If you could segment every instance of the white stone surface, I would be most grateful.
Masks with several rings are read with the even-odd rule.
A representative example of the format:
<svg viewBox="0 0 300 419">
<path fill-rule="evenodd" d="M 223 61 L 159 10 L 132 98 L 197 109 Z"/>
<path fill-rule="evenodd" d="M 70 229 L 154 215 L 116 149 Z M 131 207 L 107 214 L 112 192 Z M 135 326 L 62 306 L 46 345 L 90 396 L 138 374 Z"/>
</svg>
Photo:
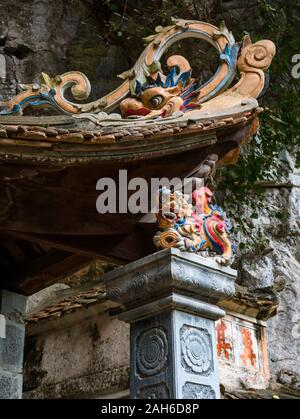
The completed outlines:
<svg viewBox="0 0 300 419">
<path fill-rule="evenodd" d="M 0 54 L 0 79 L 6 80 L 4 79 L 6 79 L 6 60 L 4 55 Z"/>
<path fill-rule="evenodd" d="M 4 316 L 0 314 L 0 338 L 6 338 L 6 320 Z"/>
</svg>

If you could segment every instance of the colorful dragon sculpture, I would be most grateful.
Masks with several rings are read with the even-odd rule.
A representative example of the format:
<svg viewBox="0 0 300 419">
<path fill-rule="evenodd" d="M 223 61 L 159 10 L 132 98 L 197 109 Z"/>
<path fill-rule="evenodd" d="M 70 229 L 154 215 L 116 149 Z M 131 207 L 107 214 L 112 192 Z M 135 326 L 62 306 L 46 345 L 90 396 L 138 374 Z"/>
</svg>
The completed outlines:
<svg viewBox="0 0 300 419">
<path fill-rule="evenodd" d="M 154 242 L 158 249 L 173 248 L 178 248 L 183 251 L 193 252 L 205 256 L 215 256 L 218 263 L 226 265 L 230 263 L 233 253 L 234 247 L 233 240 L 231 236 L 231 226 L 223 210 L 218 206 L 212 204 L 213 193 L 206 186 L 192 193 L 192 204 L 188 202 L 188 198 L 178 191 L 172 192 L 164 187 L 159 194 L 159 211 L 157 215 L 157 219 L 160 230 L 154 237 Z"/>
<path fill-rule="evenodd" d="M 147 46 L 133 67 L 118 76 L 124 81 L 117 89 L 92 102 L 84 103 L 91 93 L 91 85 L 86 76 L 78 71 L 68 72 L 53 78 L 42 72 L 40 83 L 20 84 L 21 93 L 5 102 L 0 102 L 0 116 L 21 115 L 27 107 L 38 108 L 50 107 L 61 113 L 71 115 L 77 118 L 89 118 L 96 115 L 98 120 L 112 120 L 121 119 L 130 124 L 132 119 L 166 118 L 179 112 L 190 113 L 202 111 L 204 113 L 216 108 L 216 104 L 212 101 L 218 97 L 217 109 L 238 106 L 248 98 L 257 98 L 263 89 L 265 80 L 264 72 L 269 66 L 275 54 L 275 46 L 271 41 L 262 40 L 254 44 L 248 35 L 240 42 L 236 42 L 232 34 L 223 23 L 218 27 L 204 22 L 173 19 L 172 25 L 164 28 L 160 26 L 155 29 L 155 34 L 145 38 Z M 184 57 L 177 55 L 170 56 L 167 61 L 168 72 L 165 76 L 162 69 L 161 59 L 172 45 L 185 38 L 194 38 L 203 40 L 214 46 L 219 57 L 219 67 L 210 80 L 193 79 L 190 64 Z M 241 77 L 239 82 L 229 90 L 239 70 Z M 70 101 L 72 96 L 76 102 Z"/>
</svg>

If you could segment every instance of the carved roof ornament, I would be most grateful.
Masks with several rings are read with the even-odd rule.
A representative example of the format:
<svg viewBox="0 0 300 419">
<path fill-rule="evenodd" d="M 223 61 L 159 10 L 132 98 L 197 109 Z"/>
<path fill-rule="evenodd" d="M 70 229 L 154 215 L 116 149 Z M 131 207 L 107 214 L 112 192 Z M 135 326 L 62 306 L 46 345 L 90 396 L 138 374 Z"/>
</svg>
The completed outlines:
<svg viewBox="0 0 300 419">
<path fill-rule="evenodd" d="M 155 34 L 145 39 L 148 44 L 133 68 L 119 76 L 124 81 L 118 89 L 97 100 L 86 104 L 73 103 L 64 96 L 69 88 L 76 101 L 87 100 L 91 90 L 90 82 L 84 74 L 75 71 L 51 78 L 43 72 L 40 84 L 21 85 L 22 92 L 7 102 L 0 104 L 0 115 L 21 115 L 27 106 L 37 108 L 46 106 L 81 119 L 86 119 L 101 125 L 135 125 L 151 119 L 164 119 L 168 118 L 179 120 L 193 119 L 200 120 L 208 116 L 215 117 L 239 114 L 244 107 L 252 109 L 258 108 L 257 98 L 264 88 L 265 82 L 264 72 L 268 69 L 276 52 L 274 44 L 270 41 L 263 40 L 253 44 L 249 36 L 245 37 L 242 43 L 237 43 L 223 22 L 219 28 L 207 23 L 173 19 L 173 26 L 157 27 Z M 185 38 L 197 38 L 207 41 L 215 47 L 219 54 L 219 68 L 213 77 L 203 85 L 197 78 L 193 78 L 192 71 L 189 63 L 183 56 L 174 55 L 167 59 L 168 74 L 163 74 L 161 67 L 160 60 L 170 46 Z M 230 88 L 238 72 L 241 76 L 237 84 Z M 121 109 L 121 114 L 114 111 Z"/>
<path fill-rule="evenodd" d="M 181 192 L 177 191 L 173 192 L 165 188 L 162 189 L 159 196 L 159 211 L 157 215 L 157 223 L 160 229 L 154 237 L 154 243 L 158 249 L 164 249 L 177 248 L 180 250 L 198 254 L 205 257 L 213 257 L 220 265 L 228 265 L 232 261 L 232 257 L 236 247 L 231 232 L 231 225 L 222 208 L 212 203 L 213 193 L 210 189 L 204 187 L 194 191 L 192 197 L 184 196 Z"/>
</svg>

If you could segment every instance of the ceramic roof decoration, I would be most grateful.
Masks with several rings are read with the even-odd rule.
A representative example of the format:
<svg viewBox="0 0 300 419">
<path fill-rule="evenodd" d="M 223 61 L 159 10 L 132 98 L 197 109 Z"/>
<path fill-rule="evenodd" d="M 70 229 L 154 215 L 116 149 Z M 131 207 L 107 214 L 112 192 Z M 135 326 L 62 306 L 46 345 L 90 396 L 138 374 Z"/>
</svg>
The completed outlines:
<svg viewBox="0 0 300 419">
<path fill-rule="evenodd" d="M 236 43 L 234 38 L 223 23 L 219 29 L 207 23 L 192 21 L 174 20 L 174 25 L 166 28 L 158 27 L 155 35 L 146 38 L 148 45 L 133 68 L 118 76 L 125 81 L 119 88 L 98 100 L 82 105 L 70 102 L 65 96 L 65 91 L 70 87 L 74 98 L 80 101 L 88 98 L 91 88 L 89 81 L 85 75 L 76 71 L 51 78 L 46 74 L 42 72 L 40 84 L 20 85 L 23 92 L 5 103 L 1 103 L 1 115 L 21 115 L 26 106 L 41 107 L 49 106 L 66 114 L 79 115 L 89 113 L 98 115 L 98 122 L 105 118 L 103 112 L 109 114 L 120 106 L 124 117 L 132 116 L 163 117 L 169 116 L 178 110 L 183 113 L 202 110 L 199 112 L 193 112 L 193 116 L 197 118 L 210 111 L 219 111 L 245 105 L 246 98 L 255 106 L 255 100 L 264 88 L 264 73 L 270 65 L 275 54 L 275 45 L 270 41 L 263 40 L 253 44 L 247 35 L 241 43 Z M 216 73 L 209 81 L 202 83 L 197 79 L 192 78 L 192 70 L 189 63 L 184 57 L 177 55 L 168 58 L 167 63 L 169 72 L 166 76 L 162 73 L 160 61 L 163 55 L 170 46 L 182 39 L 191 37 L 202 39 L 212 44 L 217 50 L 219 54 L 219 67 Z M 241 74 L 241 80 L 233 87 L 228 89 L 235 78 L 238 70 Z M 113 122 L 117 116 L 114 114 L 106 117 Z M 127 99 L 128 95 L 136 99 Z"/>
</svg>

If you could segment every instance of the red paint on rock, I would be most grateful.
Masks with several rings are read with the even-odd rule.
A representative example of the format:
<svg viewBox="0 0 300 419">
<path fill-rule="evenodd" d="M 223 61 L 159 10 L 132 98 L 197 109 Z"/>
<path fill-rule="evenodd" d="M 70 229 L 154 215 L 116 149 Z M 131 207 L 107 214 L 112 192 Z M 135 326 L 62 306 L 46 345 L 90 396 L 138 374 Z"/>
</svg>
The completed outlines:
<svg viewBox="0 0 300 419">
<path fill-rule="evenodd" d="M 230 353 L 232 349 L 232 347 L 230 343 L 226 342 L 226 337 L 225 333 L 227 329 L 227 327 L 224 321 L 222 321 L 217 325 L 216 329 L 217 333 L 217 349 L 218 357 L 221 357 L 223 351 L 225 357 L 228 362 L 230 358 Z"/>
<path fill-rule="evenodd" d="M 244 351 L 242 355 L 241 354 L 241 358 L 243 361 L 244 366 L 247 367 L 249 361 L 252 367 L 256 366 L 255 365 L 256 359 L 256 355 L 253 350 L 253 343 L 250 330 L 242 327 L 241 331 L 243 340 L 244 347 Z"/>
</svg>

